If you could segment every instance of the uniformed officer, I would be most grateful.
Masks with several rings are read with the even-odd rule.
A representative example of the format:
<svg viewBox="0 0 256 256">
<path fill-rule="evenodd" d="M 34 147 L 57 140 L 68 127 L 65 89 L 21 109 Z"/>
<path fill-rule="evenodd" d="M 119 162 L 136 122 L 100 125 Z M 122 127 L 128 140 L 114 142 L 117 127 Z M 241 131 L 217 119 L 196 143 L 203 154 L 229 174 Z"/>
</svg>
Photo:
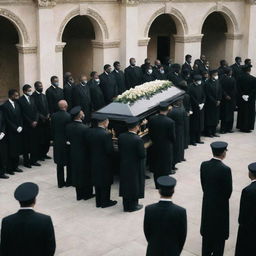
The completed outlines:
<svg viewBox="0 0 256 256">
<path fill-rule="evenodd" d="M 203 238 L 202 252 L 202 256 L 208 256 L 212 255 L 219 256 L 223 255 L 225 244 L 225 240 L 227 240 L 229 236 L 229 201 L 232 191 L 232 180 L 231 169 L 221 161 L 226 157 L 226 153 L 228 144 L 220 141 L 211 143 L 213 157 L 211 160 L 203 162 L 200 170 L 202 190 L 203 190 L 203 199 L 201 223 L 201 234 Z"/>
<path fill-rule="evenodd" d="M 144 225 L 144 233 L 148 243 L 147 252 L 146 256 L 164 256 L 168 255 L 175 256 L 179 256 L 181 253 L 186 239 L 187 231 L 187 218 L 185 209 L 177 205 L 172 202 L 172 198 L 176 184 L 176 180 L 174 178 L 167 176 L 160 176 L 157 180 L 160 196 L 161 197 L 159 202 L 148 206 L 145 208 Z"/>
<path fill-rule="evenodd" d="M 1 237 L 0 254 L 3 256 L 11 255 L 12 256 L 53 256 L 55 252 L 56 247 L 54 229 L 51 218 L 52 217 L 36 212 L 34 208 L 39 190 L 38 185 L 30 182 L 26 182 L 17 187 L 14 194 L 15 199 L 19 201 L 21 207 L 18 212 L 2 219 Z"/>
<path fill-rule="evenodd" d="M 249 172 L 249 177 L 251 180 L 251 184 L 244 188 L 242 192 L 240 203 L 239 222 L 239 227 L 237 239 L 235 256 L 251 256 L 255 255 L 255 247 L 256 225 L 256 214 L 255 216 L 256 210 L 256 161 L 248 166 Z"/>
</svg>

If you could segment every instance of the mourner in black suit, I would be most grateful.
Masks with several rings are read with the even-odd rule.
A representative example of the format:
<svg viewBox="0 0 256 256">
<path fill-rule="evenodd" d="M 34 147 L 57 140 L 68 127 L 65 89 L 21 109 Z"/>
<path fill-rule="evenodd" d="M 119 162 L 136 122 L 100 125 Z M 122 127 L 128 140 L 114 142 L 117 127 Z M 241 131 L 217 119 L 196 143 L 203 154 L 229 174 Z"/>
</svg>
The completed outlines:
<svg viewBox="0 0 256 256">
<path fill-rule="evenodd" d="M 51 79 L 51 85 L 46 91 L 46 95 L 48 103 L 49 109 L 49 111 L 51 115 L 59 110 L 58 105 L 58 103 L 59 101 L 64 99 L 64 96 L 63 89 L 59 88 L 59 81 L 58 77 L 54 76 L 52 76 Z"/>
<path fill-rule="evenodd" d="M 34 183 L 27 182 L 18 186 L 14 193 L 15 199 L 19 201 L 21 207 L 18 212 L 3 218 L 2 223 L 1 233 L 0 256 L 53 256 L 56 248 L 54 229 L 51 217 L 37 212 L 33 209 L 35 205 L 37 196 L 40 188 Z"/>
<path fill-rule="evenodd" d="M 188 70 L 189 74 L 191 75 L 193 70 L 191 65 L 192 61 L 192 56 L 190 55 L 186 55 L 185 58 L 185 62 L 182 66 L 182 71 L 187 70 Z"/>
<path fill-rule="evenodd" d="M 8 154 L 7 173 L 14 175 L 14 172 L 22 172 L 22 170 L 18 168 L 19 161 L 19 157 L 22 153 L 23 139 L 22 141 L 23 120 L 21 110 L 19 105 L 17 102 L 19 95 L 18 91 L 14 89 L 10 89 L 12 90 L 9 90 L 8 95 L 9 99 L 3 104 L 3 110 L 4 116 L 6 123 L 6 134 L 8 150 Z"/>
<path fill-rule="evenodd" d="M 27 84 L 23 86 L 23 94 L 24 95 L 19 98 L 19 104 L 21 108 L 23 119 L 23 150 L 24 166 L 31 169 L 31 165 L 37 166 L 41 166 L 42 165 L 37 162 L 39 159 L 39 150 L 38 129 L 37 129 L 39 118 L 39 114 L 33 97 L 31 97 L 32 95 L 32 87 Z"/>
<path fill-rule="evenodd" d="M 161 102 L 159 106 L 160 110 L 160 113 L 150 118 L 148 123 L 149 135 L 152 142 L 151 159 L 152 157 L 152 170 L 154 174 L 155 187 L 158 188 L 157 181 L 158 177 L 176 173 L 172 170 L 173 162 L 174 149 L 175 135 L 175 122 L 171 118 L 167 117 L 169 104 L 165 102 Z"/>
<path fill-rule="evenodd" d="M 116 80 L 114 76 L 111 72 L 111 66 L 108 64 L 107 63 L 104 67 L 104 72 L 99 76 L 100 82 L 100 87 L 102 91 L 104 96 L 105 104 L 107 104 L 111 103 L 118 94 L 118 90 Z"/>
<path fill-rule="evenodd" d="M 143 83 L 150 82 L 155 80 L 154 74 L 152 66 L 148 66 L 146 69 L 145 73 L 143 75 Z"/>
<path fill-rule="evenodd" d="M 159 191 L 161 197 L 159 202 L 148 206 L 145 208 L 144 225 L 144 233 L 148 243 L 146 256 L 151 256 L 179 256 L 183 249 L 185 243 L 187 232 L 187 218 L 185 209 L 177 205 L 172 202 L 172 198 L 176 182 L 174 178 L 167 176 L 160 176 L 157 180 Z"/>
<path fill-rule="evenodd" d="M 112 163 L 114 150 L 113 145 L 112 136 L 107 130 L 109 122 L 107 116 L 100 116 L 94 115 L 92 119 L 95 119 L 97 123 L 97 127 L 90 129 L 89 139 L 90 159 L 92 178 L 93 185 L 95 186 L 96 198 L 96 207 L 100 207 L 104 208 L 113 206 L 118 202 L 110 200 L 110 196 L 111 186 L 113 182 L 113 176 Z"/>
<path fill-rule="evenodd" d="M 237 57 L 235 58 L 235 62 L 232 66 L 231 64 L 232 72 L 232 74 L 236 81 L 238 79 L 241 74 L 241 70 L 242 72 L 241 67 L 242 59 L 241 57 Z"/>
<path fill-rule="evenodd" d="M 130 62 L 130 66 L 127 67 L 124 71 L 126 85 L 126 89 L 134 88 L 135 86 L 140 85 L 143 83 L 143 75 L 142 71 L 140 67 L 136 66 L 136 62 L 135 58 L 131 58 L 129 62 Z"/>
<path fill-rule="evenodd" d="M 225 75 L 225 71 L 227 67 L 228 69 L 228 64 L 226 60 L 221 60 L 220 63 L 220 67 L 219 65 L 218 71 L 219 79 L 223 79 L 221 78 Z"/>
<path fill-rule="evenodd" d="M 255 110 L 256 88 L 256 77 L 250 75 L 251 70 L 251 66 L 243 66 L 242 69 L 242 73 L 238 79 L 237 80 L 238 102 L 237 128 L 241 130 L 243 132 L 249 132 L 254 129 L 255 117 Z"/>
<path fill-rule="evenodd" d="M 111 74 L 115 77 L 117 89 L 118 95 L 122 94 L 125 90 L 126 92 L 126 88 L 124 72 L 121 70 L 121 66 L 119 61 L 115 61 L 117 62 L 114 62 L 113 67 L 114 65 L 114 69 Z"/>
<path fill-rule="evenodd" d="M 123 133 L 119 135 L 118 142 L 119 151 L 120 155 L 120 196 L 123 197 L 123 201 L 124 211 L 131 212 L 138 210 L 140 210 L 143 206 L 137 203 L 139 198 L 144 198 L 145 178 L 145 160 L 146 154 L 143 141 L 137 134 L 140 128 L 139 125 L 139 121 L 136 117 L 132 117 L 127 120 L 128 132 Z"/>
<path fill-rule="evenodd" d="M 154 78 L 157 80 L 167 80 L 167 75 L 163 65 L 161 65 L 154 73 Z"/>
<path fill-rule="evenodd" d="M 147 58 L 143 61 L 145 62 L 141 65 L 141 70 L 144 75 L 145 72 L 147 67 L 151 65 L 151 62 L 149 58 Z"/>
<path fill-rule="evenodd" d="M 8 157 L 6 133 L 6 128 L 4 116 L 1 106 L 0 107 L 0 179 L 8 179 L 9 177 L 5 174 L 7 170 Z"/>
<path fill-rule="evenodd" d="M 252 163 L 248 166 L 249 172 L 249 177 L 251 180 L 251 184 L 244 188 L 242 192 L 240 203 L 240 209 L 238 223 L 239 221 L 239 226 L 237 238 L 235 256 L 255 256 L 255 247 L 256 225 L 256 214 L 255 216 L 256 208 L 256 163 Z"/>
<path fill-rule="evenodd" d="M 58 103 L 59 107 L 59 111 L 53 114 L 51 120 L 51 124 L 53 140 L 53 152 L 54 162 L 57 166 L 57 179 L 58 187 L 61 188 L 66 185 L 66 186 L 70 186 L 72 184 L 71 175 L 70 163 L 69 154 L 69 145 L 66 144 L 66 125 L 71 122 L 71 117 L 69 113 L 65 111 L 67 111 L 67 102 L 64 100 L 62 100 Z M 65 182 L 64 173 L 64 169 L 65 165 L 67 168 L 67 173 L 66 180 Z"/>
<path fill-rule="evenodd" d="M 77 200 L 83 200 L 81 199 L 87 200 L 94 197 L 93 192 L 92 178 L 91 171 L 89 152 L 89 129 L 82 121 L 84 118 L 84 114 L 80 106 L 78 106 L 71 109 L 70 113 L 72 117 L 73 121 L 66 126 L 66 138 L 68 143 L 70 143 L 70 159 L 72 174 L 72 182 L 76 189 L 76 196 Z"/>
<path fill-rule="evenodd" d="M 206 135 L 210 137 L 219 137 L 216 133 L 216 128 L 219 122 L 220 112 L 220 104 L 222 96 L 221 86 L 218 79 L 218 71 L 216 70 L 211 70 L 210 74 L 210 78 L 206 81 L 205 86 L 206 101 L 205 102 L 205 121 Z"/>
<path fill-rule="evenodd" d="M 202 85 L 202 76 L 200 75 L 195 75 L 193 78 L 194 82 L 193 83 L 189 85 L 189 89 L 188 92 L 190 96 L 191 107 L 192 113 L 190 116 L 190 144 L 195 146 L 197 142 L 198 143 L 200 144 L 204 142 L 201 141 L 201 134 L 204 128 L 204 112 L 205 96 L 204 89 Z"/>
<path fill-rule="evenodd" d="M 206 65 L 207 60 L 206 59 L 205 55 L 201 55 L 200 58 L 200 59 L 195 60 L 194 66 L 196 65 L 197 72 L 198 74 L 203 75 L 203 72 L 207 71 L 207 72 L 209 71 L 207 66 Z"/>
<path fill-rule="evenodd" d="M 172 72 L 168 74 L 168 80 L 171 81 L 176 87 L 183 79 L 180 73 L 180 70 L 181 68 L 179 64 L 173 64 L 172 67 L 173 72 L 172 70 Z"/>
<path fill-rule="evenodd" d="M 87 82 L 87 78 L 85 75 L 81 75 L 80 79 L 80 83 L 75 86 L 74 86 L 73 90 L 72 101 L 73 107 L 78 106 L 80 106 L 85 114 L 85 119 L 82 121 L 85 123 L 90 123 L 91 117 L 92 106 L 90 92 L 90 88 Z"/>
<path fill-rule="evenodd" d="M 34 85 L 35 90 L 32 96 L 33 98 L 39 114 L 39 118 L 37 127 L 38 135 L 37 139 L 39 144 L 39 152 L 38 150 L 40 160 L 48 159 L 52 159 L 47 154 L 49 150 L 50 146 L 51 133 L 50 122 L 50 116 L 47 99 L 45 94 L 43 94 L 43 86 L 41 82 L 37 81 Z"/>
<path fill-rule="evenodd" d="M 227 132 L 232 133 L 234 118 L 234 113 L 236 106 L 236 81 L 232 76 L 232 69 L 228 67 L 227 67 L 223 69 L 224 73 L 221 78 L 220 81 L 221 86 L 222 90 L 222 98 L 220 108 L 221 128 L 221 133 L 225 133 Z"/>
<path fill-rule="evenodd" d="M 228 144 L 224 142 L 213 142 L 211 146 L 213 154 L 213 158 L 210 160 L 202 163 L 200 168 L 201 182 L 203 193 L 203 199 L 201 221 L 201 229 L 200 231 L 203 239 L 202 252 L 202 256 L 208 256 L 213 255 L 222 256 L 224 251 L 225 243 L 229 236 L 229 201 L 232 191 L 232 180 L 231 169 L 222 162 L 226 155 L 227 147 Z"/>
<path fill-rule="evenodd" d="M 71 110 L 72 106 L 73 106 L 72 101 L 72 97 L 73 89 L 75 85 L 74 84 L 74 80 L 72 76 L 73 75 L 68 75 L 70 76 L 66 76 L 64 82 L 63 90 L 64 98 L 68 104 L 68 111 Z"/>
</svg>

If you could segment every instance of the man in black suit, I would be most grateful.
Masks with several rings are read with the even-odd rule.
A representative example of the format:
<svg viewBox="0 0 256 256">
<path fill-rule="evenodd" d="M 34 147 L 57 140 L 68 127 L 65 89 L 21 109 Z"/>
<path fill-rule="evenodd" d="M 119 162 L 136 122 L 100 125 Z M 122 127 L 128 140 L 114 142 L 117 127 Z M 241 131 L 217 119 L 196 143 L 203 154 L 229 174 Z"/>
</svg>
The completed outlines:
<svg viewBox="0 0 256 256">
<path fill-rule="evenodd" d="M 19 102 L 22 112 L 24 128 L 23 131 L 23 143 L 24 147 L 23 150 L 24 166 L 31 169 L 31 165 L 36 166 L 40 166 L 42 165 L 37 162 L 39 159 L 39 147 L 38 132 L 37 125 L 38 127 L 39 114 L 36 105 L 32 96 L 32 87 L 27 84 L 23 86 L 23 96 L 20 97 Z"/>
<path fill-rule="evenodd" d="M 226 155 L 227 148 L 228 144 L 225 142 L 213 142 L 211 145 L 213 156 L 211 160 L 203 162 L 200 169 L 201 180 L 201 184 L 203 192 L 203 198 L 201 222 L 201 229 L 200 231 L 203 239 L 202 250 L 202 256 L 209 256 L 211 255 L 222 256 L 224 251 L 225 243 L 229 236 L 229 201 L 232 191 L 232 180 L 231 169 L 222 162 Z"/>
<path fill-rule="evenodd" d="M 116 80 L 117 89 L 118 93 L 118 95 L 122 94 L 125 90 L 126 92 L 126 88 L 124 72 L 121 70 L 121 66 L 119 61 L 115 61 L 113 65 L 114 67 L 114 71 L 113 69 L 112 73 Z"/>
<path fill-rule="evenodd" d="M 172 202 L 172 198 L 176 182 L 174 178 L 167 176 L 162 176 L 157 179 L 158 184 L 160 197 L 161 197 L 159 202 L 148 206 L 145 208 L 144 225 L 144 233 L 148 243 L 146 256 L 164 256 L 168 255 L 173 256 L 179 256 L 183 249 L 185 243 L 187 232 L 187 218 L 185 209 L 177 205 Z"/>
<path fill-rule="evenodd" d="M 135 86 L 140 85 L 143 83 L 143 75 L 142 71 L 140 67 L 136 66 L 136 62 L 135 58 L 132 58 L 128 61 L 130 62 L 130 66 L 129 66 L 124 70 L 126 86 L 126 89 L 134 88 Z"/>
<path fill-rule="evenodd" d="M 66 125 L 71 121 L 71 117 L 70 115 L 67 111 L 68 106 L 66 100 L 62 100 L 58 103 L 59 107 L 59 111 L 53 114 L 51 120 L 51 124 L 53 140 L 53 152 L 54 162 L 57 166 L 57 183 L 59 188 L 61 188 L 65 186 L 69 186 L 72 184 L 71 175 L 70 165 L 69 152 L 69 147 L 66 143 L 66 131 L 65 133 Z M 64 169 L 65 165 L 67 168 L 67 172 L 66 179 L 65 181 L 64 174 Z"/>
<path fill-rule="evenodd" d="M 123 133 L 119 135 L 118 142 L 119 151 L 120 155 L 120 187 L 119 194 L 123 199 L 123 206 L 125 212 L 131 212 L 136 211 L 142 209 L 143 205 L 138 204 L 139 198 L 144 198 L 145 178 L 145 162 L 146 154 L 143 141 L 137 134 L 140 129 L 139 123 L 139 119 L 135 117 L 132 117 L 127 119 L 128 132 Z"/>
<path fill-rule="evenodd" d="M 86 75 L 82 74 L 80 77 L 80 83 L 73 87 L 72 101 L 73 107 L 77 106 L 81 106 L 82 110 L 85 114 L 85 119 L 82 121 L 85 123 L 90 123 L 91 118 L 91 114 L 92 108 L 90 92 L 90 88 L 87 82 L 87 78 Z"/>
<path fill-rule="evenodd" d="M 173 147 L 175 140 L 175 123 L 172 119 L 167 116 L 169 109 L 169 105 L 165 102 L 161 102 L 159 106 L 160 111 L 158 115 L 156 115 L 150 118 L 148 123 L 149 135 L 152 142 L 152 148 L 151 152 L 152 160 L 152 170 L 154 174 L 155 187 L 158 188 L 157 181 L 158 177 L 176 173 L 172 170 L 173 162 Z"/>
<path fill-rule="evenodd" d="M 256 161 L 248 166 L 249 172 L 249 177 L 251 180 L 251 184 L 244 188 L 242 192 L 240 203 L 240 209 L 238 223 L 239 221 L 239 227 L 236 246 L 235 256 L 253 256 L 255 253 L 255 247 L 256 225 L 256 214 L 255 216 L 256 208 Z"/>
<path fill-rule="evenodd" d="M 107 64 L 104 67 L 104 72 L 99 76 L 100 82 L 100 87 L 103 93 L 105 102 L 107 104 L 111 103 L 118 94 L 118 89 L 116 81 L 116 79 L 112 73 L 111 72 L 111 65 Z"/>
<path fill-rule="evenodd" d="M 16 213 L 3 218 L 2 223 L 1 234 L 0 255 L 5 256 L 53 256 L 55 252 L 56 246 L 54 230 L 53 224 L 50 216 L 35 212 L 34 208 L 39 190 L 38 185 L 30 182 L 26 182 L 17 187 L 14 194 L 15 199 L 19 201 L 21 209 Z"/>
<path fill-rule="evenodd" d="M 241 68 L 242 58 L 238 56 L 235 58 L 235 62 L 232 66 L 231 64 L 232 71 L 232 75 L 235 79 L 236 80 L 238 79 L 241 74 L 241 70 L 242 72 Z"/>
<path fill-rule="evenodd" d="M 113 206 L 117 204 L 117 201 L 110 200 L 110 196 L 111 186 L 113 182 L 112 161 L 114 150 L 113 145 L 112 136 L 107 130 L 109 122 L 107 116 L 97 116 L 96 113 L 93 117 L 97 122 L 97 127 L 91 129 L 89 138 L 90 150 L 90 160 L 92 175 L 92 182 L 95 187 L 96 197 L 96 207 L 100 207 L 104 208 Z"/>
<path fill-rule="evenodd" d="M 194 67 L 195 65 L 198 73 L 199 74 L 201 74 L 202 75 L 204 71 L 207 71 L 208 73 L 208 67 L 207 69 L 206 62 L 207 64 L 206 56 L 202 54 L 200 57 L 200 59 L 195 60 L 194 65 Z"/>
<path fill-rule="evenodd" d="M 19 95 L 18 91 L 14 89 L 10 89 L 8 93 L 8 95 L 9 99 L 3 104 L 3 111 L 6 123 L 7 144 L 8 148 L 8 154 L 7 173 L 13 175 L 14 175 L 14 172 L 22 172 L 22 170 L 18 168 L 19 161 L 19 157 L 22 153 L 23 139 L 22 141 L 23 121 L 20 105 L 17 102 Z"/>
<path fill-rule="evenodd" d="M 148 66 L 146 69 L 145 73 L 143 75 L 143 83 L 150 82 L 155 80 L 155 77 L 153 73 L 154 73 L 153 70 L 152 66 Z"/>
<path fill-rule="evenodd" d="M 88 82 L 88 86 L 90 90 L 91 103 L 92 107 L 92 112 L 96 111 L 104 107 L 105 105 L 105 103 L 104 96 L 100 87 L 100 80 L 97 72 L 96 71 L 92 71 L 90 75 L 91 79 Z"/>
<path fill-rule="evenodd" d="M 176 63 L 172 65 L 172 70 L 173 70 L 172 72 L 168 74 L 168 80 L 172 82 L 175 86 L 179 86 L 178 85 L 183 79 L 183 78 L 180 73 L 181 67 L 179 66 L 181 65 Z"/>
<path fill-rule="evenodd" d="M 1 106 L 0 107 L 0 179 L 8 179 L 9 177 L 5 174 L 7 170 L 7 165 L 8 159 L 7 152 L 7 147 L 6 132 L 6 128 L 5 121 L 3 113 Z"/>
<path fill-rule="evenodd" d="M 228 64 L 226 60 L 221 60 L 220 63 L 220 65 L 218 69 L 218 73 L 220 80 L 225 74 L 225 70 L 228 66 Z"/>
<path fill-rule="evenodd" d="M 155 70 L 154 74 L 154 78 L 157 80 L 167 80 L 167 75 L 163 65 L 162 65 L 158 68 L 160 69 Z"/>
<path fill-rule="evenodd" d="M 72 173 L 72 178 L 73 184 L 76 189 L 76 200 L 87 200 L 94 197 L 93 192 L 93 187 L 92 183 L 90 163 L 89 152 L 89 128 L 82 122 L 84 118 L 84 114 L 80 106 L 78 106 L 71 109 L 70 113 L 72 117 L 73 121 L 66 126 L 66 139 L 70 146 L 70 161 Z"/>
<path fill-rule="evenodd" d="M 52 76 L 50 80 L 51 81 L 51 85 L 46 91 L 46 95 L 48 103 L 49 109 L 49 111 L 51 115 L 59 110 L 58 105 L 58 103 L 59 101 L 64 99 L 64 95 L 63 90 L 62 88 L 59 88 L 59 80 L 57 76 Z"/>
<path fill-rule="evenodd" d="M 32 96 L 34 100 L 39 116 L 37 128 L 38 133 L 39 147 L 38 156 L 39 154 L 39 160 L 43 161 L 46 159 L 52 159 L 47 154 L 49 150 L 50 146 L 51 133 L 50 128 L 50 116 L 48 104 L 47 99 L 45 94 L 43 94 L 43 86 L 41 82 L 37 81 L 34 85 L 35 90 Z"/>
<path fill-rule="evenodd" d="M 192 61 L 192 56 L 188 54 L 188 55 L 185 56 L 185 62 L 182 66 L 182 73 L 184 70 L 188 70 L 189 74 L 191 75 L 193 70 L 191 65 Z"/>
<path fill-rule="evenodd" d="M 141 70 L 144 75 L 145 72 L 147 67 L 151 65 L 151 63 L 150 58 L 146 58 L 144 61 L 144 62 L 141 66 Z"/>
<path fill-rule="evenodd" d="M 64 79 L 64 84 L 63 89 L 64 99 L 67 101 L 68 105 L 68 111 L 72 108 L 73 104 L 72 103 L 72 95 L 73 87 L 75 86 L 74 84 L 74 80 L 71 74 L 69 75 L 64 77 L 65 81 Z"/>
</svg>

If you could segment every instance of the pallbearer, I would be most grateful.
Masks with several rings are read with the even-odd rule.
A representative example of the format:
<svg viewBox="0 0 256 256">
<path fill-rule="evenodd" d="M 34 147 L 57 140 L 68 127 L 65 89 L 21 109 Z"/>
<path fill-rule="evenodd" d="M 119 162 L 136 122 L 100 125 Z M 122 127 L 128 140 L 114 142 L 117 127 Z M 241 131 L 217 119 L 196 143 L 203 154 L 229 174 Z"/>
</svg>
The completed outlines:
<svg viewBox="0 0 256 256">
<path fill-rule="evenodd" d="M 146 154 L 143 141 L 137 134 L 140 129 L 139 123 L 139 119 L 135 117 L 130 117 L 127 121 L 128 132 L 121 134 L 118 139 L 118 143 L 120 155 L 120 196 L 123 197 L 123 201 L 124 211 L 129 212 L 140 210 L 143 206 L 137 203 L 139 198 L 144 198 L 145 178 L 145 160 Z"/>
</svg>

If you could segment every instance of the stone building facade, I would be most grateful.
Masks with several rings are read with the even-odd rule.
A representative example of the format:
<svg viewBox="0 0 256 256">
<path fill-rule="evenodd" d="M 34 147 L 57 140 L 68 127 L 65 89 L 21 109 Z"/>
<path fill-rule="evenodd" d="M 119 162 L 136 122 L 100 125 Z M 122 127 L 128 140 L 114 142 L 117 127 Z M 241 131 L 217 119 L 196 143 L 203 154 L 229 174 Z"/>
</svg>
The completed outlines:
<svg viewBox="0 0 256 256">
<path fill-rule="evenodd" d="M 37 80 L 42 81 L 45 87 L 49 87 L 49 77 L 56 74 L 61 80 L 64 71 L 71 71 L 76 78 L 82 73 L 88 74 L 93 70 L 101 72 L 104 64 L 119 60 L 124 68 L 127 64 L 130 57 L 135 57 L 139 65 L 143 63 L 144 59 L 148 56 L 152 59 L 170 56 L 174 62 L 183 63 L 185 55 L 189 53 L 196 59 L 202 53 L 206 55 L 212 67 L 217 67 L 220 59 L 224 58 L 232 65 L 235 56 L 250 57 L 255 63 L 256 57 L 256 1 L 250 0 L 222 0 L 218 1 L 208 0 L 0 0 L 0 98 L 5 98 L 8 88 L 21 88 L 24 83 L 32 84 Z"/>
</svg>

